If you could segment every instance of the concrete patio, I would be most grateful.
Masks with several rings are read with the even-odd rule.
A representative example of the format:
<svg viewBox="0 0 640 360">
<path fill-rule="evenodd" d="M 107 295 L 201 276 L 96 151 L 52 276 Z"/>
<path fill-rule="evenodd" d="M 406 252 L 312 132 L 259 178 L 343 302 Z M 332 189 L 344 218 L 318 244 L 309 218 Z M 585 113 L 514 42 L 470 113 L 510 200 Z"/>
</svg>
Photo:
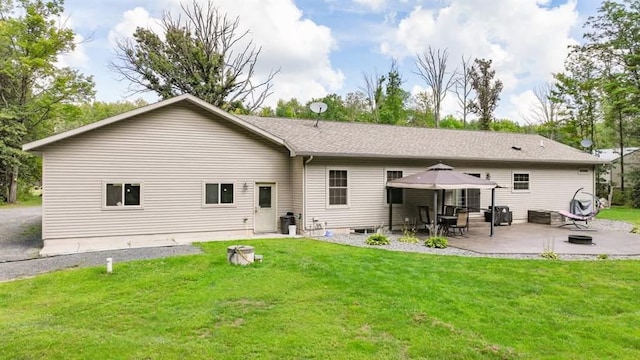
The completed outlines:
<svg viewBox="0 0 640 360">
<path fill-rule="evenodd" d="M 448 236 L 449 245 L 458 248 L 485 254 L 541 254 L 547 246 L 556 253 L 560 255 L 595 255 L 604 254 L 618 256 L 640 256 L 640 235 L 625 231 L 594 227 L 593 231 L 578 230 L 573 226 L 560 227 L 548 225 L 527 223 L 495 227 L 494 236 L 490 238 L 488 224 L 471 224 L 469 231 L 462 236 Z M 593 240 L 593 245 L 574 244 L 568 242 L 568 235 L 584 235 L 591 236 Z"/>
</svg>

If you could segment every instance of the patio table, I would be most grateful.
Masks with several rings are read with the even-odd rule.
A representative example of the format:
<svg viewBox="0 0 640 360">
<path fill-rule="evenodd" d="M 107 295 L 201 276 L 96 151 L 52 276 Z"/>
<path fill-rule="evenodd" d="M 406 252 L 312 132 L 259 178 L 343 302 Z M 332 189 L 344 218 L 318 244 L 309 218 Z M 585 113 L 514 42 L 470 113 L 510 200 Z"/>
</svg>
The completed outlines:
<svg viewBox="0 0 640 360">
<path fill-rule="evenodd" d="M 451 225 L 455 225 L 457 222 L 457 216 L 445 215 L 438 215 L 438 225 L 440 230 L 444 229 L 444 234 L 447 235 L 449 234 L 449 228 Z"/>
</svg>

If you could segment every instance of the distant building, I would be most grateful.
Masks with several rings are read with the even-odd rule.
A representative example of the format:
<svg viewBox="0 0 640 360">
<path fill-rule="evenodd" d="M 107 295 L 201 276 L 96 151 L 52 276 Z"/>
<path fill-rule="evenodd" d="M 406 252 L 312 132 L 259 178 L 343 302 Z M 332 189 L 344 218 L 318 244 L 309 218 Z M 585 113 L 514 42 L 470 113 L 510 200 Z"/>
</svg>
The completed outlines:
<svg viewBox="0 0 640 360">
<path fill-rule="evenodd" d="M 613 148 L 611 149 L 603 149 L 597 150 L 596 155 L 602 159 L 611 162 L 611 169 L 608 173 L 604 175 L 614 188 L 619 188 L 621 187 L 620 148 Z M 640 165 L 640 147 L 628 147 L 623 149 L 624 151 L 624 162 L 625 174 L 629 173 Z M 628 177 L 625 177 L 625 187 L 631 186 Z"/>
</svg>

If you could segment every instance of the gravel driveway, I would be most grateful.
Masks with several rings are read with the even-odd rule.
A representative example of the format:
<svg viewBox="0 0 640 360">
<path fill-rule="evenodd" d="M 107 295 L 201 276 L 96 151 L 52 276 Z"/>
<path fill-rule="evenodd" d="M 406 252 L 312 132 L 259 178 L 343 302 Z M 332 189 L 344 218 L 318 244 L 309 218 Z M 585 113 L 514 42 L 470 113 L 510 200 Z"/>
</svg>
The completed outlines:
<svg viewBox="0 0 640 360">
<path fill-rule="evenodd" d="M 41 233 L 41 207 L 32 207 L 0 208 L 0 281 L 4 281 L 31 276 L 42 273 L 68 268 L 104 265 L 108 257 L 112 257 L 116 267 L 119 262 L 144 259 L 150 259 L 171 256 L 202 253 L 199 248 L 189 245 L 149 248 L 137 248 L 120 250 L 85 253 L 39 258 L 39 252 L 43 245 Z"/>
<path fill-rule="evenodd" d="M 43 245 L 41 233 L 41 219 L 42 217 L 40 205 L 33 207 L 22 207 L 0 208 L 0 262 L 38 258 L 39 252 Z"/>
</svg>

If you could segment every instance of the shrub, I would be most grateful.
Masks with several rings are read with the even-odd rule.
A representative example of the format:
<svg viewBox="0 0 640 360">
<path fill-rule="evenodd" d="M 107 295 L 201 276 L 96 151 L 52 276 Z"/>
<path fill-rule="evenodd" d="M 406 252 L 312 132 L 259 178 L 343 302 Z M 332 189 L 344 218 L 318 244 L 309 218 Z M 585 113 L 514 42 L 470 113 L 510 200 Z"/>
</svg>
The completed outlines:
<svg viewBox="0 0 640 360">
<path fill-rule="evenodd" d="M 554 251 L 555 239 L 553 238 L 546 238 L 543 242 L 543 252 L 541 253 L 541 257 L 552 260 L 557 260 L 559 259 L 559 255 Z"/>
<path fill-rule="evenodd" d="M 627 191 L 624 192 L 617 188 L 613 190 L 612 195 L 611 205 L 623 206 L 626 205 L 627 199 L 628 201 Z"/>
<path fill-rule="evenodd" d="M 432 248 L 440 248 L 444 249 L 444 248 L 448 247 L 448 241 L 445 237 L 439 236 L 432 236 L 425 240 L 425 246 Z"/>
<path fill-rule="evenodd" d="M 410 229 L 406 228 L 403 231 L 403 236 L 398 239 L 399 242 L 410 243 L 418 243 L 419 239 L 415 236 L 416 232 L 414 228 Z"/>
<path fill-rule="evenodd" d="M 543 251 L 545 252 L 541 253 L 541 257 L 552 260 L 557 260 L 559 259 L 559 255 L 553 251 L 551 250 L 547 250 L 549 251 Z"/>
<path fill-rule="evenodd" d="M 366 240 L 365 243 L 369 245 L 386 245 L 390 244 L 390 242 L 389 238 L 385 235 L 380 233 L 370 235 Z"/>
</svg>

